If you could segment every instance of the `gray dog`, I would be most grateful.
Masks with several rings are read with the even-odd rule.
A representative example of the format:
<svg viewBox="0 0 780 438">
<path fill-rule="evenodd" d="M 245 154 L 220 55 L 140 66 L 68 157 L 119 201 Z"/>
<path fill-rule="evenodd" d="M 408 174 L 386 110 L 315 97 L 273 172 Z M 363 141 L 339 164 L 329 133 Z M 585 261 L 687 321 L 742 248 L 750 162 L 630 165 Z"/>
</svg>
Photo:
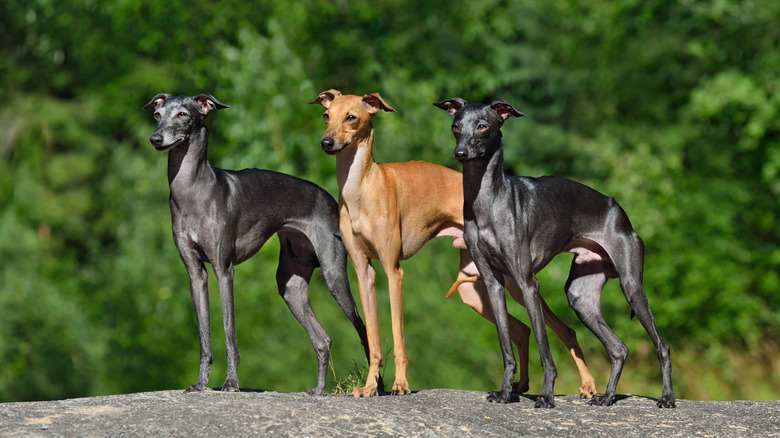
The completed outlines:
<svg viewBox="0 0 780 438">
<path fill-rule="evenodd" d="M 338 204 L 326 191 L 314 184 L 288 175 L 265 170 L 251 169 L 232 171 L 212 167 L 207 160 L 207 131 L 204 120 L 211 110 L 229 108 L 207 93 L 192 97 L 158 94 L 143 109 L 153 110 L 158 126 L 149 140 L 158 151 L 168 152 L 168 175 L 174 240 L 188 273 L 200 340 L 200 368 L 197 384 L 189 386 L 188 391 L 201 391 L 207 388 L 212 360 L 209 313 L 208 273 L 203 263 L 210 262 L 218 279 L 227 345 L 227 372 L 222 391 L 239 391 L 238 374 L 239 355 L 235 330 L 233 285 L 234 267 L 253 256 L 274 233 L 279 236 L 281 249 L 276 277 L 279 292 L 293 314 L 309 335 L 318 359 L 318 384 L 307 392 L 313 395 L 323 395 L 331 340 L 310 306 L 308 287 L 314 268 L 320 266 L 326 285 L 359 334 L 367 357 L 368 349 L 365 326 L 357 311 L 349 286 L 346 268 L 347 253 L 340 239 Z"/>
<path fill-rule="evenodd" d="M 661 366 L 664 395 L 656 402 L 659 407 L 675 408 L 675 395 L 672 387 L 670 350 L 658 332 L 643 285 L 644 244 L 633 228 L 625 212 L 614 199 L 576 182 L 558 177 L 508 177 L 503 172 L 503 141 L 500 129 L 507 118 L 525 116 L 506 102 L 495 102 L 491 105 L 466 103 L 462 98 L 434 103 L 454 117 L 451 127 L 456 139 L 455 157 L 464 165 L 464 241 L 487 287 L 494 313 L 505 367 L 501 391 L 490 393 L 488 400 L 506 403 L 509 399 L 516 366 L 509 335 L 503 275 L 512 276 L 520 285 L 539 349 L 544 373 L 544 384 L 535 407 L 554 407 L 554 382 L 557 374 L 547 339 L 536 275 L 556 254 L 569 252 L 575 255 L 565 289 L 570 306 L 586 326 L 603 344 L 611 360 L 611 373 L 606 392 L 593 397 L 590 404 L 609 405 L 613 403 L 618 381 L 629 350 L 606 323 L 601 310 L 600 295 L 608 278 L 618 278 L 628 303 L 654 343 Z"/>
</svg>

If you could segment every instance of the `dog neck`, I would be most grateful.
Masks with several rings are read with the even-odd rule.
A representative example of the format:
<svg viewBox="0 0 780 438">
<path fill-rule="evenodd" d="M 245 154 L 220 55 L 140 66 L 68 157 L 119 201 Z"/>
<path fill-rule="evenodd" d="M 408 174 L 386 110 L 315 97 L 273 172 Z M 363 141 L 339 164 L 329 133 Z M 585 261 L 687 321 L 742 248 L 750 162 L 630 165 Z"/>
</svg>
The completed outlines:
<svg viewBox="0 0 780 438">
<path fill-rule="evenodd" d="M 186 144 L 180 145 L 169 151 L 168 164 L 168 177 L 172 195 L 179 188 L 185 188 L 201 182 L 205 178 L 212 180 L 214 179 L 214 173 L 207 159 L 207 130 L 204 125 L 198 132 L 190 137 Z"/>
<path fill-rule="evenodd" d="M 469 204 L 481 199 L 489 203 L 496 191 L 500 190 L 507 185 L 505 175 L 503 169 L 503 140 L 491 155 L 471 160 L 463 163 L 464 200 Z"/>
<path fill-rule="evenodd" d="M 337 176 L 339 189 L 341 197 L 349 203 L 354 202 L 359 202 L 361 190 L 361 186 L 373 173 L 377 166 L 373 156 L 372 149 L 374 138 L 374 128 L 370 125 L 370 132 L 363 138 L 357 139 L 349 146 L 337 153 Z"/>
</svg>

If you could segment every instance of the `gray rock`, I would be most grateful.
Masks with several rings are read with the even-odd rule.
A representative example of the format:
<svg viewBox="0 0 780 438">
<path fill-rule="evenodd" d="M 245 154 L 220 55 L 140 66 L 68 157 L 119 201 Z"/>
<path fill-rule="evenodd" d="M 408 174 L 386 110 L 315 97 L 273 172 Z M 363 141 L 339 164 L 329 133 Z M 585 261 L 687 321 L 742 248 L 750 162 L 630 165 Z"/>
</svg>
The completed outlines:
<svg viewBox="0 0 780 438">
<path fill-rule="evenodd" d="M 554 409 L 535 409 L 533 396 L 514 396 L 513 403 L 502 405 L 488 403 L 483 392 L 436 389 L 420 391 L 406 396 L 385 395 L 368 399 L 356 399 L 350 396 L 309 397 L 302 394 L 244 390 L 240 393 L 167 391 L 40 402 L 0 403 L 0 436 L 72 437 L 77 436 L 244 436 L 248 435 L 309 437 L 340 436 L 348 437 L 387 436 L 439 437 L 576 436 L 780 436 L 780 401 L 757 402 L 741 401 L 711 402 L 678 400 L 676 409 L 659 409 L 652 398 L 620 395 L 612 407 L 593 407 L 576 395 L 556 396 Z"/>
</svg>

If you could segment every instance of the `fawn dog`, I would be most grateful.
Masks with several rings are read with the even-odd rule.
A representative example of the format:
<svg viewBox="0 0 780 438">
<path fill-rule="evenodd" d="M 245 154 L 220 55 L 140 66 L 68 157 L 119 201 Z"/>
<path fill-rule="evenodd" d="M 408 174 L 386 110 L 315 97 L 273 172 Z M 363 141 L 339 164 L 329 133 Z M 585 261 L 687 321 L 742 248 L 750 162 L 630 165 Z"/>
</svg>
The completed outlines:
<svg viewBox="0 0 780 438">
<path fill-rule="evenodd" d="M 453 246 L 460 250 L 460 270 L 457 280 L 450 293 L 457 289 L 463 302 L 492 322 L 497 321 L 489 304 L 487 292 L 463 242 L 463 186 L 461 173 L 448 168 L 421 161 L 376 164 L 372 152 L 374 137 L 373 118 L 380 110 L 395 112 L 378 94 L 344 95 L 332 89 L 321 93 L 311 104 L 322 104 L 326 109 L 323 117 L 328 127 L 321 141 L 321 148 L 329 155 L 336 155 L 340 211 L 340 227 L 344 243 L 357 273 L 359 292 L 365 319 L 370 352 L 369 369 L 365 386 L 354 389 L 353 396 L 369 397 L 377 394 L 380 368 L 383 360 L 380 340 L 375 285 L 376 275 L 371 263 L 372 259 L 379 259 L 388 278 L 396 371 L 392 394 L 405 394 L 410 392 L 406 376 L 408 357 L 405 349 L 402 312 L 402 269 L 399 261 L 410 258 L 430 239 L 444 236 L 455 237 Z M 582 381 L 581 396 L 590 397 L 596 392 L 595 382 L 586 365 L 574 331 L 557 318 L 544 303 L 545 321 L 562 340 L 571 353 L 578 367 Z M 513 385 L 513 390 L 521 393 L 528 390 L 527 364 L 530 328 L 509 315 L 511 337 L 518 349 L 521 368 L 521 379 Z M 511 295 L 523 305 L 522 293 L 512 278 L 507 278 L 506 285 Z"/>
</svg>

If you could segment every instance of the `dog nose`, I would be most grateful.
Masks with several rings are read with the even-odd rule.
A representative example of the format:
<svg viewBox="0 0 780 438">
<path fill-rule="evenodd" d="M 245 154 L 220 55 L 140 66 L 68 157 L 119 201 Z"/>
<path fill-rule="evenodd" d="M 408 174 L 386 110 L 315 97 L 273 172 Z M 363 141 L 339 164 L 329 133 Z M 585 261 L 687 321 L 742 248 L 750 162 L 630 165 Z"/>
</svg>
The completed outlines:
<svg viewBox="0 0 780 438">
<path fill-rule="evenodd" d="M 456 148 L 454 151 L 454 155 L 456 159 L 461 160 L 466 158 L 467 157 L 467 153 L 465 149 L 466 148 Z"/>
<path fill-rule="evenodd" d="M 158 133 L 154 133 L 150 138 L 150 142 L 151 142 L 153 146 L 158 147 L 162 145 L 163 141 L 163 137 L 162 135 Z"/>
<path fill-rule="evenodd" d="M 321 148 L 327 150 L 332 149 L 335 143 L 332 137 L 324 137 L 321 141 Z"/>
</svg>

